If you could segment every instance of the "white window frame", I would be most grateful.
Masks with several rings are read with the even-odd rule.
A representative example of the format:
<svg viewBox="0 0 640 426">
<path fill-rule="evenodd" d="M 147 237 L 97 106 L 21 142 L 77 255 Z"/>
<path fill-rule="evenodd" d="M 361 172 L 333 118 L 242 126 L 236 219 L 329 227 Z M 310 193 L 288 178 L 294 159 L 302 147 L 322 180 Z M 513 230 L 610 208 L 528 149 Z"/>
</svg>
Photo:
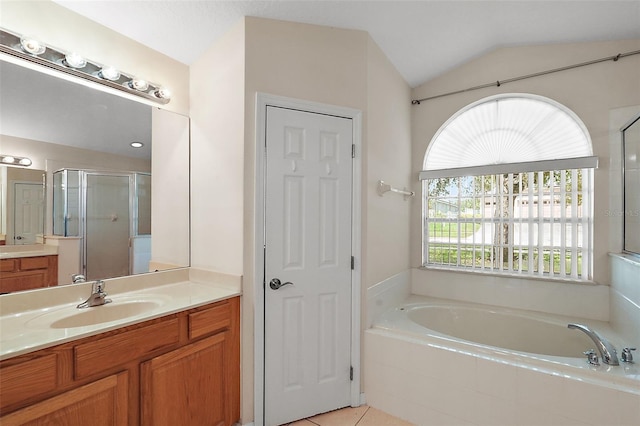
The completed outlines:
<svg viewBox="0 0 640 426">
<path fill-rule="evenodd" d="M 598 157 L 583 157 L 579 158 L 481 166 L 453 169 L 424 171 L 419 174 L 423 183 L 422 237 L 423 241 L 423 267 L 541 278 L 558 280 L 591 281 L 593 272 L 593 171 L 598 165 Z M 470 219 L 461 218 L 460 212 L 443 219 L 429 219 L 428 181 L 434 179 L 458 177 L 497 176 L 507 175 L 510 180 L 519 173 L 528 174 L 530 183 L 534 181 L 534 173 L 539 181 L 543 181 L 542 174 L 548 172 L 558 172 L 564 182 L 565 171 L 572 171 L 573 181 L 578 176 L 577 170 L 582 170 L 582 202 L 579 215 L 575 202 L 567 215 L 566 199 L 578 200 L 577 184 L 573 186 L 572 193 L 568 193 L 563 182 L 553 188 L 562 207 L 548 209 L 550 216 L 544 214 L 544 205 L 536 201 L 549 195 L 540 185 L 534 192 L 532 184 L 524 193 L 520 187 L 518 198 L 527 201 L 528 206 L 525 212 L 520 211 L 517 219 L 513 213 L 506 217 L 485 217 L 483 207 L 481 216 Z M 463 242 L 459 231 L 452 241 L 441 241 L 435 244 L 447 244 L 455 249 L 455 265 L 449 258 L 447 262 L 429 261 L 429 246 L 434 241 L 429 241 L 428 226 L 429 222 L 456 225 L 458 230 L 464 225 L 481 223 L 481 227 L 507 226 L 510 230 L 508 243 L 498 246 L 509 250 L 508 260 L 494 263 L 492 253 L 490 264 L 472 262 L 472 267 L 461 261 L 461 250 L 470 249 L 474 260 L 479 246 L 481 253 L 494 252 L 493 234 L 487 236 L 484 229 L 477 233 L 481 239 L 476 239 L 476 232 Z M 533 253 L 551 253 L 559 254 L 560 259 L 569 257 L 571 266 L 567 269 L 564 262 L 560 262 L 558 269 L 553 267 L 553 256 L 547 264 L 543 256 L 538 256 L 534 265 Z M 528 261 L 523 265 L 523 256 L 518 256 L 518 261 L 513 261 L 515 251 L 528 253 Z M 516 229 L 521 230 L 516 243 L 514 235 Z M 577 268 L 579 251 L 581 256 L 581 268 Z M 522 236 L 523 227 L 530 234 Z M 548 231 L 545 239 L 544 228 Z"/>
</svg>

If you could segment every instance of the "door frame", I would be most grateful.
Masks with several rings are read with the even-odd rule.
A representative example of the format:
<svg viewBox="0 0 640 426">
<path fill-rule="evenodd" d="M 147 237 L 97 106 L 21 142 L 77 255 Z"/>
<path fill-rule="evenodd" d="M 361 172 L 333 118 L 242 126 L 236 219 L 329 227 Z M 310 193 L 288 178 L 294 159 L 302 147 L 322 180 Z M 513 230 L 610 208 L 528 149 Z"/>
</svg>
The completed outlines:
<svg viewBox="0 0 640 426">
<path fill-rule="evenodd" d="M 254 423 L 258 426 L 264 425 L 264 381 L 265 345 L 264 338 L 265 316 L 264 270 L 265 220 L 266 163 L 265 146 L 266 108 L 270 106 L 293 109 L 308 112 L 336 116 L 351 119 L 353 126 L 353 143 L 355 147 L 355 156 L 353 160 L 352 201 L 352 255 L 356 258 L 351 275 L 352 290 L 351 295 L 351 365 L 353 369 L 353 379 L 351 383 L 351 406 L 358 406 L 362 403 L 360 393 L 361 370 L 360 366 L 361 320 L 361 232 L 362 222 L 361 218 L 362 122 L 362 112 L 356 109 L 273 95 L 258 92 L 256 96 L 255 129 L 254 221 L 253 222 L 255 239 L 254 248 L 254 372 Z"/>
</svg>

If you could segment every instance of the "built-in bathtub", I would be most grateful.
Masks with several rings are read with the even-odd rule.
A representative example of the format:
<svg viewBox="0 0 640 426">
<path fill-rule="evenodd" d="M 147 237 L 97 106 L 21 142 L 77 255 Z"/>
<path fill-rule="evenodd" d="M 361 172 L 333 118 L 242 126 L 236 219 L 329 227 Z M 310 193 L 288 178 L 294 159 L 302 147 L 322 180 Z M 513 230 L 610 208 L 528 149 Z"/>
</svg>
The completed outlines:
<svg viewBox="0 0 640 426">
<path fill-rule="evenodd" d="M 625 346 L 640 347 L 640 342 L 623 342 L 606 322 L 573 318 L 416 296 L 410 296 L 406 302 L 383 313 L 365 333 L 365 395 L 369 404 L 420 425 L 456 424 L 535 425 L 640 425 L 640 363 L 592 366 L 587 363 L 583 352 L 596 346 L 582 331 L 566 328 L 572 322 L 587 325 L 609 340 L 620 352 Z"/>
</svg>

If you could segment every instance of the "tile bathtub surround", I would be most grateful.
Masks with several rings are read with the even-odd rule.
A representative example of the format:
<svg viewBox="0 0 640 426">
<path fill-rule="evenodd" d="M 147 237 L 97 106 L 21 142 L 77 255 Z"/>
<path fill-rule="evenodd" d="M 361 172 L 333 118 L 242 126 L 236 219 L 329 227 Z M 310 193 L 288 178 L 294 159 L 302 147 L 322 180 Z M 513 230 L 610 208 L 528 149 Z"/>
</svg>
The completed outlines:
<svg viewBox="0 0 640 426">
<path fill-rule="evenodd" d="M 378 283 L 367 289 L 366 321 L 365 328 L 370 328 L 377 316 L 378 316 L 392 307 L 401 303 L 409 297 L 411 289 L 411 270 L 406 270 Z"/>
<path fill-rule="evenodd" d="M 411 270 L 412 294 L 520 309 L 605 321 L 609 321 L 609 286 L 603 285 L 569 283 L 514 277 L 503 277 L 494 275 L 415 268 Z"/>
<path fill-rule="evenodd" d="M 287 426 L 413 426 L 408 422 L 395 417 L 375 408 L 364 405 L 359 407 L 349 407 L 322 414 L 288 424 Z"/>
<path fill-rule="evenodd" d="M 421 426 L 438 425 L 609 425 L 640 425 L 640 380 L 637 386 L 618 386 L 613 383 L 594 383 L 571 378 L 566 373 L 556 373 L 474 356 L 426 344 L 413 339 L 402 339 L 377 330 L 366 330 L 364 344 L 367 355 L 364 368 L 365 392 L 369 405 Z"/>
<path fill-rule="evenodd" d="M 624 338 L 628 340 L 628 346 L 633 347 L 640 347 L 640 260 L 628 256 L 616 254 L 610 254 L 611 264 L 611 294 L 610 298 L 611 308 L 611 317 L 610 321 L 613 328 Z"/>
</svg>

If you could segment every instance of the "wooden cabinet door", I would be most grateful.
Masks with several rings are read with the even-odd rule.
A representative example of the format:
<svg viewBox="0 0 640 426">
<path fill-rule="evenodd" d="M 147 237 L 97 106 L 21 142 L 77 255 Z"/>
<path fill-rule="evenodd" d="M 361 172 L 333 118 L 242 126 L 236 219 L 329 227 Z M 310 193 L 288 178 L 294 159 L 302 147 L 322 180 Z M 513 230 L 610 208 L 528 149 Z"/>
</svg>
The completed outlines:
<svg viewBox="0 0 640 426">
<path fill-rule="evenodd" d="M 141 365 L 141 424 L 152 426 L 173 426 L 177 425 L 204 426 L 227 426 L 231 424 L 229 404 L 224 403 L 229 400 L 228 396 L 231 378 L 229 364 L 229 332 L 226 331 L 152 359 Z"/>
<path fill-rule="evenodd" d="M 14 412 L 1 418 L 0 422 L 3 426 L 24 425 L 34 426 L 38 425 L 81 425 L 85 424 L 93 426 L 121 426 L 127 424 L 128 394 L 128 374 L 126 372 L 107 377 L 56 396 Z"/>
</svg>

